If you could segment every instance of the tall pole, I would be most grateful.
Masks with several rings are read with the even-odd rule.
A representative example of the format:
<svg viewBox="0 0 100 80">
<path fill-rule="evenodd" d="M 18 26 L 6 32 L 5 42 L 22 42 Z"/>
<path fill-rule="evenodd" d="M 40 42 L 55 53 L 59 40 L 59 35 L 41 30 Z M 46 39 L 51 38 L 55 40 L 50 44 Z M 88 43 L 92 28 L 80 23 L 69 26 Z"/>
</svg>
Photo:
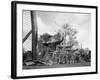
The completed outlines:
<svg viewBox="0 0 100 80">
<path fill-rule="evenodd" d="M 31 19 L 32 32 L 32 60 L 36 60 L 37 58 L 37 53 L 35 52 L 37 52 L 36 48 L 37 50 L 37 26 L 36 15 L 34 11 L 30 11 Z"/>
</svg>

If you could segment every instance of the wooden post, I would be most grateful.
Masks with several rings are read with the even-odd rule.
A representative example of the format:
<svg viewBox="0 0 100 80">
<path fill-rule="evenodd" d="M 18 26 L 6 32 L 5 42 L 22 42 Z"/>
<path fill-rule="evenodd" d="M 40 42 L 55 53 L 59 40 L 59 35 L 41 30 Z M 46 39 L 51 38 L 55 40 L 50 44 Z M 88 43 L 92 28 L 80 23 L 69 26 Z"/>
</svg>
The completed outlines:
<svg viewBox="0 0 100 80">
<path fill-rule="evenodd" d="M 37 58 L 37 53 L 35 52 L 37 52 L 36 48 L 37 50 L 37 26 L 36 15 L 34 11 L 30 11 L 31 19 L 32 32 L 32 60 L 36 60 Z"/>
</svg>

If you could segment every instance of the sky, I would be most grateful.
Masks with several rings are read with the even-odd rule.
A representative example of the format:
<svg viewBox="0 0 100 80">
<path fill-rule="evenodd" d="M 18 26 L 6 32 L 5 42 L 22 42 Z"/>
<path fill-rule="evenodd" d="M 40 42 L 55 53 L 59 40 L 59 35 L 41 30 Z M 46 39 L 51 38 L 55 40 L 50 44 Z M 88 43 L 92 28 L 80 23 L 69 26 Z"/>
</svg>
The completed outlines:
<svg viewBox="0 0 100 80">
<path fill-rule="evenodd" d="M 56 34 L 57 33 L 59 29 L 61 29 L 64 24 L 68 24 L 79 32 L 77 33 L 76 37 L 77 35 L 77 39 L 80 45 L 81 43 L 82 45 L 82 47 L 85 48 L 90 48 L 91 50 L 91 14 L 83 13 L 74 13 L 70 12 L 72 13 L 68 12 L 69 13 L 65 12 L 67 13 L 63 12 L 51 12 L 39 11 L 35 11 L 37 24 L 38 30 L 38 36 L 39 36 L 44 33 L 48 33 L 52 35 Z M 23 11 L 23 39 L 27 33 L 31 30 L 31 22 L 30 15 L 30 11 Z M 31 35 L 28 39 L 23 45 L 25 48 L 26 49 L 32 48 L 31 47 Z"/>
</svg>

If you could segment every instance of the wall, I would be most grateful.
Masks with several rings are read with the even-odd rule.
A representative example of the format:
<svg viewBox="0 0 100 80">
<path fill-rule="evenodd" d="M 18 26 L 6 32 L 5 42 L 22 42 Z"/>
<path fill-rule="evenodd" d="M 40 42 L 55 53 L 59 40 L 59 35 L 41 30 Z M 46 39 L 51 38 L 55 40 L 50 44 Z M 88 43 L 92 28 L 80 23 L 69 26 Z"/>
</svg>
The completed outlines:
<svg viewBox="0 0 100 80">
<path fill-rule="evenodd" d="M 1 36 L 0 41 L 0 80 L 11 80 L 10 75 L 10 73 L 11 69 L 10 71 L 11 65 L 10 67 L 11 63 L 11 10 L 10 12 L 11 8 L 11 0 L 1 0 L 0 5 L 0 38 Z M 98 74 L 89 75 L 85 75 L 69 76 L 57 77 L 41 78 L 36 78 L 33 80 L 55 80 L 59 79 L 57 80 L 99 80 L 100 78 L 100 73 Z M 75 4 L 90 5 L 97 5 L 99 8 L 99 14 L 100 12 L 100 0 L 32 0 L 31 1 L 43 2 L 58 3 L 71 4 Z M 99 35 L 98 41 L 100 40 L 100 36 Z M 100 67 L 100 63 L 99 62 L 98 67 Z M 28 80 L 32 80 L 34 79 L 25 79 Z M 98 16 L 98 19 L 100 19 L 100 16 Z M 97 55 L 99 56 L 97 57 L 100 57 L 100 56 L 100 54 Z M 100 35 L 100 31 L 98 31 L 99 33 Z M 100 58 L 99 59 L 98 61 L 100 61 Z M 99 27 L 98 30 L 100 30 Z M 100 45 L 99 45 L 98 49 L 100 46 Z M 99 52 L 100 50 L 97 52 L 100 53 Z M 100 25 L 99 23 L 98 26 Z M 97 43 L 100 44 L 99 42 Z M 23 0 L 25 1 L 27 0 Z"/>
</svg>

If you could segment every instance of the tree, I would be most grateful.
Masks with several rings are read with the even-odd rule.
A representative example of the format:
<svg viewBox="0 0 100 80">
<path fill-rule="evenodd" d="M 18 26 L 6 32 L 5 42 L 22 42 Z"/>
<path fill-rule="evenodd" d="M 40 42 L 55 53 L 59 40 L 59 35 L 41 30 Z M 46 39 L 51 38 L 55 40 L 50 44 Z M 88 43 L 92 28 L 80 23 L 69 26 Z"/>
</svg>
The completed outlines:
<svg viewBox="0 0 100 80">
<path fill-rule="evenodd" d="M 54 35 L 55 40 L 57 40 L 57 41 L 61 40 L 61 35 L 58 31 L 58 33 Z"/>
<path fill-rule="evenodd" d="M 52 36 L 50 34 L 46 33 L 44 33 L 44 34 L 40 36 L 39 40 L 43 41 L 41 42 L 45 42 L 49 41 Z"/>
<path fill-rule="evenodd" d="M 68 24 L 64 24 L 62 28 L 62 32 L 64 37 L 64 43 L 70 45 L 78 45 L 78 41 L 76 39 L 76 34 L 79 32 L 77 30 L 73 28 Z M 68 37 L 67 39 L 65 38 Z M 66 41 L 67 41 L 67 42 L 66 43 Z"/>
</svg>

